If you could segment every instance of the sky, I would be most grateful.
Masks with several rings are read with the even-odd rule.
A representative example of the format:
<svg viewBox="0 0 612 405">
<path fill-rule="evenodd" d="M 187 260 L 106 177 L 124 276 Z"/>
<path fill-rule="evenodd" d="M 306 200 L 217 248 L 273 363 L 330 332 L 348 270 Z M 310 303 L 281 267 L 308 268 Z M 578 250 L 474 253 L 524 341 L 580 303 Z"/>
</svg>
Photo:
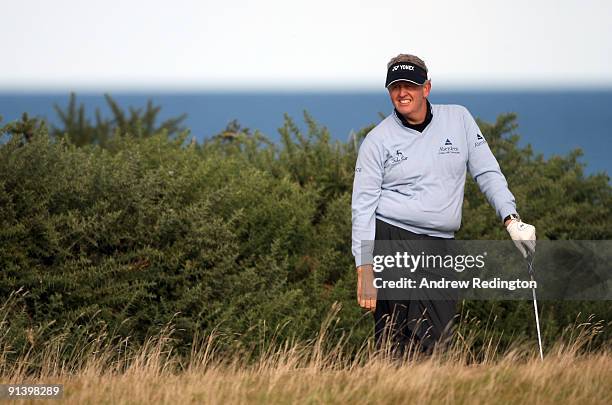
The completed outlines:
<svg viewBox="0 0 612 405">
<path fill-rule="evenodd" d="M 0 65 L 0 90 L 51 90 L 55 89 L 112 90 L 165 89 L 180 90 L 343 89 L 366 90 L 383 88 L 387 60 L 401 52 L 419 55 L 428 65 L 432 83 L 440 88 L 536 88 L 612 88 L 612 1 L 604 0 L 472 0 L 387 0 L 383 2 L 352 0 L 271 0 L 193 1 L 123 0 L 85 1 L 1 0 L 0 41 L 3 56 Z"/>
</svg>

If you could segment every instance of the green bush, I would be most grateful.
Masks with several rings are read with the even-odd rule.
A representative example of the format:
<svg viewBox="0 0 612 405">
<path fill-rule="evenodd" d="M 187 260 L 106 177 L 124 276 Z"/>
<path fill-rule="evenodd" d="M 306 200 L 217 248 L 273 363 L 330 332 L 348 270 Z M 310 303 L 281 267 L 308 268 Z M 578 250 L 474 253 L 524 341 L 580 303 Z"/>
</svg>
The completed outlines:
<svg viewBox="0 0 612 405">
<path fill-rule="evenodd" d="M 335 329 L 336 338 L 350 330 L 355 346 L 372 333 L 372 323 L 356 305 L 354 268 L 350 248 L 350 202 L 357 141 L 367 133 L 367 128 L 356 135 L 355 143 L 332 142 L 329 133 L 305 113 L 308 132 L 303 134 L 289 117 L 285 117 L 280 144 L 274 144 L 261 135 L 232 123 L 227 130 L 202 144 L 186 143 L 187 132 L 171 134 L 164 127 L 145 136 L 133 136 L 114 127 L 107 130 L 122 136 L 104 136 L 104 142 L 83 143 L 84 136 L 50 136 L 44 124 L 27 118 L 3 127 L 0 148 L 0 302 L 7 302 L 0 310 L 0 323 L 14 353 L 21 353 L 61 332 L 73 337 L 102 330 L 138 343 L 170 322 L 176 326 L 176 347 L 186 352 L 195 333 L 203 334 L 215 329 L 228 338 L 228 344 L 253 344 L 261 339 L 261 334 L 276 330 L 279 338 L 313 338 L 334 301 L 343 304 Z M 514 115 L 500 116 L 495 124 L 480 124 L 517 198 L 520 213 L 538 228 L 540 239 L 606 239 L 611 237 L 612 189 L 605 174 L 584 176 L 578 152 L 546 160 L 517 145 L 518 137 L 513 135 Z M 472 180 L 468 178 L 460 239 L 501 239 L 508 238 L 492 210 Z M 525 303 L 507 302 L 495 303 L 467 302 L 471 314 L 485 319 L 492 314 L 499 316 L 495 328 L 507 336 L 532 336 L 531 307 Z M 544 319 L 544 331 L 554 337 L 582 308 L 610 320 L 610 309 L 602 303 L 550 303 Z"/>
</svg>

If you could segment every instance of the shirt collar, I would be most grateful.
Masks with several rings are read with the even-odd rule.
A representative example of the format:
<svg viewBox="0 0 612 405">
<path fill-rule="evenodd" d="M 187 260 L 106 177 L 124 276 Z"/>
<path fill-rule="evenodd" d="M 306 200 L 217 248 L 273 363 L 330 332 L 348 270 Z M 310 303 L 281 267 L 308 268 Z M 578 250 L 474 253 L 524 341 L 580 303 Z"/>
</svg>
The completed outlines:
<svg viewBox="0 0 612 405">
<path fill-rule="evenodd" d="M 432 111 L 432 107 L 429 101 L 426 98 L 427 106 L 427 111 L 425 119 L 422 123 L 418 124 L 410 124 L 401 113 L 398 112 L 397 109 L 393 109 L 396 115 L 404 126 L 413 130 L 420 132 L 424 130 L 431 121 L 433 117 Z"/>
</svg>

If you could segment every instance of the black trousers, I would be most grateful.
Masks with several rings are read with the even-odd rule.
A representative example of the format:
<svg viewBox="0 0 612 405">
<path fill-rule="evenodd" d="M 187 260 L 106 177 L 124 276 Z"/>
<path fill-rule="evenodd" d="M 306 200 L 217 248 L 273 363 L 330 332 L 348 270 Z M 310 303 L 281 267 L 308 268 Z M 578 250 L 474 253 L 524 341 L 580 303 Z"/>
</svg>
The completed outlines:
<svg viewBox="0 0 612 405">
<path fill-rule="evenodd" d="M 379 290 L 374 315 L 376 344 L 379 349 L 391 345 L 394 353 L 402 355 L 406 350 L 415 350 L 423 353 L 430 354 L 436 345 L 448 343 L 456 315 L 457 298 L 452 294 L 435 291 L 427 292 L 425 296 L 421 292 L 412 297 L 408 294 L 388 294 L 384 291 Z M 391 243 L 395 251 L 399 250 L 413 254 L 432 253 L 444 255 L 447 251 L 445 239 L 424 235 L 416 234 L 389 224 L 377 219 L 374 255 L 381 254 L 389 254 L 389 241 L 400 241 Z"/>
</svg>

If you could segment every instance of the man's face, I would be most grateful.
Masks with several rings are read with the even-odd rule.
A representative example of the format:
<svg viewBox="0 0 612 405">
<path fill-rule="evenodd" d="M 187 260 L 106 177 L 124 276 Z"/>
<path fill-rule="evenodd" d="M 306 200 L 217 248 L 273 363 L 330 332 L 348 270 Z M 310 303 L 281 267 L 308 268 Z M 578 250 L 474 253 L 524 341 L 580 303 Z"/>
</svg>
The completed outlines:
<svg viewBox="0 0 612 405">
<path fill-rule="evenodd" d="M 418 115 L 426 106 L 426 98 L 430 94 L 431 85 L 429 81 L 426 81 L 424 85 L 419 85 L 405 81 L 399 81 L 390 85 L 388 89 L 392 103 L 399 113 L 407 117 Z"/>
</svg>

